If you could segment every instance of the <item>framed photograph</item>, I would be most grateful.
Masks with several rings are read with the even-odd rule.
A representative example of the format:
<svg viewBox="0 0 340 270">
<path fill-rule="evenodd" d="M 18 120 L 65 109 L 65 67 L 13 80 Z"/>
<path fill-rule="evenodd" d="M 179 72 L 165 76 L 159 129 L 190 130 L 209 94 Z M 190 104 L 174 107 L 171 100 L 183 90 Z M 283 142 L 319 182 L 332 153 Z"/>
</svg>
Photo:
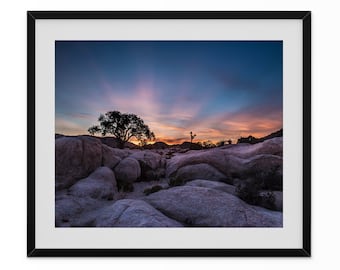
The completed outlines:
<svg viewBox="0 0 340 270">
<path fill-rule="evenodd" d="M 28 153 L 27 256 L 197 256 L 201 257 L 256 256 L 268 257 L 279 256 L 310 257 L 311 199 L 311 15 L 310 11 L 164 12 L 27 11 L 28 39 Z"/>
</svg>

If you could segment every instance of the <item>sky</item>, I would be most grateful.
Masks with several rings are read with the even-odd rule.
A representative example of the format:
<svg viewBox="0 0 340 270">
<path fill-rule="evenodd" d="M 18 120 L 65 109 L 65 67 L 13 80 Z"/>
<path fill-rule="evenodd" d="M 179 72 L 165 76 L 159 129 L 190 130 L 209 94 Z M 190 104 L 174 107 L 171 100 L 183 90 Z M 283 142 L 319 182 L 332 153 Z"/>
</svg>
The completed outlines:
<svg viewBox="0 0 340 270">
<path fill-rule="evenodd" d="M 98 124 L 98 116 L 106 112 L 115 110 L 125 113 L 134 113 L 143 119 L 156 136 L 156 140 L 172 144 L 190 141 L 190 131 L 197 135 L 194 142 L 210 140 L 215 143 L 219 141 L 231 139 L 235 143 L 238 138 L 251 135 L 258 137 L 267 135 L 281 128 L 283 124 L 282 63 L 282 41 L 276 41 L 73 41 L 56 41 L 55 46 L 55 125 L 56 133 L 71 135 L 88 134 L 87 130 L 90 126 Z"/>
</svg>

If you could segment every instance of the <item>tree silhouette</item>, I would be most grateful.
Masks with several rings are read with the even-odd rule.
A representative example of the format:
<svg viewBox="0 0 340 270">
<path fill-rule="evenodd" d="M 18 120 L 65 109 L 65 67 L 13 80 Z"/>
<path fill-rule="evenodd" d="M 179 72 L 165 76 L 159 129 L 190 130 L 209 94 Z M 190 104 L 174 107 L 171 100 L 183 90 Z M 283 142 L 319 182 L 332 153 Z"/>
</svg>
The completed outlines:
<svg viewBox="0 0 340 270">
<path fill-rule="evenodd" d="M 101 131 L 99 127 L 97 126 L 93 126 L 89 128 L 88 131 L 92 136 L 96 133 L 99 133 Z"/>
<path fill-rule="evenodd" d="M 196 136 L 197 135 L 192 133 L 194 132 L 190 131 L 190 150 L 192 147 L 192 142 L 193 140 Z"/>
<path fill-rule="evenodd" d="M 109 111 L 103 115 L 102 113 L 98 119 L 100 125 L 89 127 L 88 131 L 92 136 L 96 133 L 100 133 L 104 136 L 107 134 L 112 134 L 118 141 L 120 148 L 123 148 L 125 143 L 129 141 L 133 137 L 140 141 L 145 140 L 151 140 L 155 139 L 154 133 L 150 131 L 149 127 L 147 126 L 141 118 L 134 114 L 124 114 L 118 111 Z"/>
<path fill-rule="evenodd" d="M 216 145 L 217 147 L 221 147 L 225 145 L 225 141 L 222 140 L 222 141 L 217 142 Z"/>
</svg>

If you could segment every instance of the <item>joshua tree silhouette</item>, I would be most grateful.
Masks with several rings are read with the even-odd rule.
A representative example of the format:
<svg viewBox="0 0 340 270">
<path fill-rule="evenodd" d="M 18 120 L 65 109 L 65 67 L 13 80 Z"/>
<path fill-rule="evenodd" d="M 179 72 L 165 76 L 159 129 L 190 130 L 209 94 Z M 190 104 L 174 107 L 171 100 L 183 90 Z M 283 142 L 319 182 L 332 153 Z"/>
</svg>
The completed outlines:
<svg viewBox="0 0 340 270">
<path fill-rule="evenodd" d="M 194 132 L 190 131 L 190 140 L 191 138 L 190 143 L 190 147 L 191 149 L 192 142 L 193 140 L 196 136 L 197 135 L 192 133 Z"/>
</svg>

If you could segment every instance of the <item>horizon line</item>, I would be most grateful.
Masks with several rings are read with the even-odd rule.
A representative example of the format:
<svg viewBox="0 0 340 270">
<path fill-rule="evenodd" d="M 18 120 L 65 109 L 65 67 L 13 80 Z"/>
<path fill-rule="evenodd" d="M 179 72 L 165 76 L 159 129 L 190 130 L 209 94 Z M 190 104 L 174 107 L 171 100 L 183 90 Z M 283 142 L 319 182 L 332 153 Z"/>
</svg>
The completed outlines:
<svg viewBox="0 0 340 270">
<path fill-rule="evenodd" d="M 194 144 L 206 142 L 210 141 L 214 144 L 221 142 L 228 142 L 228 140 L 231 140 L 232 142 L 236 141 L 241 138 L 247 138 L 251 136 L 252 136 L 257 139 L 259 139 L 265 137 L 281 130 L 283 130 L 283 127 L 281 128 L 273 131 L 261 137 L 257 137 L 250 134 L 247 136 L 240 136 L 236 139 L 231 138 L 227 139 L 213 140 L 205 139 L 207 140 L 196 140 L 192 142 Z M 174 139 L 170 139 L 168 140 L 174 141 L 178 140 L 178 142 L 176 143 L 171 143 L 167 142 L 167 139 L 159 140 L 156 137 L 156 140 L 147 142 L 147 145 L 152 145 L 158 142 L 160 142 L 164 143 L 168 145 L 179 145 L 185 143 L 185 142 L 190 143 L 190 140 L 183 139 L 183 138 Z M 106 136 L 108 135 L 102 136 L 96 136 L 88 134 L 82 134 L 72 135 L 60 133 L 55 132 L 55 135 L 68 136 L 72 137 L 81 136 L 86 136 L 98 138 L 113 138 L 117 139 L 116 137 L 112 136 Z M 138 144 L 139 140 L 132 140 L 126 142 L 132 143 L 138 146 Z"/>
</svg>

